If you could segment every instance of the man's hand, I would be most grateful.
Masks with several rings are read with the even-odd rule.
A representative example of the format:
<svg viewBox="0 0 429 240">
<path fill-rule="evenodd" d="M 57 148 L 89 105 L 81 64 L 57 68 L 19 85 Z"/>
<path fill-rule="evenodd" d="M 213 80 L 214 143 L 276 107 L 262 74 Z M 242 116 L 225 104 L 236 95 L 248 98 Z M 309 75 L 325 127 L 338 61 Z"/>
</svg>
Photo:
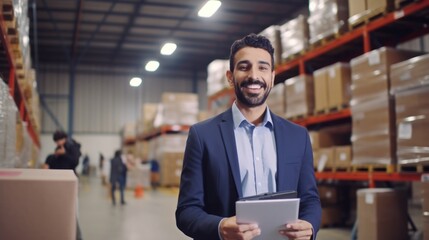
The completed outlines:
<svg viewBox="0 0 429 240">
<path fill-rule="evenodd" d="M 236 221 L 236 216 L 224 219 L 223 219 L 220 225 L 220 234 L 223 240 L 248 240 L 252 239 L 257 236 L 261 233 L 259 228 L 257 224 L 240 224 L 238 225 Z"/>
<path fill-rule="evenodd" d="M 312 226 L 309 222 L 302 220 L 298 220 L 297 222 L 291 223 L 285 225 L 285 229 L 280 230 L 280 234 L 286 236 L 291 240 L 310 240 L 312 236 L 313 233 Z"/>
</svg>

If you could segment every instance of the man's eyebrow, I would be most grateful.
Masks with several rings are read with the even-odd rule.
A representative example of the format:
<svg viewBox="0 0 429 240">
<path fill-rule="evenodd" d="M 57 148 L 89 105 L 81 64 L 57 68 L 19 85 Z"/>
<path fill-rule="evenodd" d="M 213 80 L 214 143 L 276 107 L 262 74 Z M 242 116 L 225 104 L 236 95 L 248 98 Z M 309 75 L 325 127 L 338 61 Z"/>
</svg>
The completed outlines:
<svg viewBox="0 0 429 240">
<path fill-rule="evenodd" d="M 237 61 L 237 65 L 244 64 L 250 64 L 250 61 L 248 60 L 243 60 L 238 62 Z M 257 62 L 260 64 L 271 66 L 271 64 L 269 62 L 263 61 L 262 60 Z"/>
</svg>

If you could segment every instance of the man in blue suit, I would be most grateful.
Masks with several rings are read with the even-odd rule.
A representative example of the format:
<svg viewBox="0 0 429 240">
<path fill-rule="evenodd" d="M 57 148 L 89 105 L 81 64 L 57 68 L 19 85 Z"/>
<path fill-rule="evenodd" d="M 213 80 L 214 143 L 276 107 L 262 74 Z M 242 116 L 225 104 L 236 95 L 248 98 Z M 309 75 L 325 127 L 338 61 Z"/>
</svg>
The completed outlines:
<svg viewBox="0 0 429 240">
<path fill-rule="evenodd" d="M 320 224 L 321 209 L 313 167 L 313 160 L 311 144 L 306 129 L 273 114 L 265 103 L 274 82 L 275 75 L 273 54 L 274 50 L 268 39 L 251 33 L 242 39 L 235 41 L 231 47 L 230 60 L 230 70 L 226 73 L 230 84 L 235 90 L 236 99 L 231 108 L 215 117 L 195 125 L 190 128 L 185 152 L 176 217 L 176 222 L 179 229 L 192 238 L 208 240 L 213 239 L 251 239 L 261 234 L 257 224 L 237 224 L 235 214 L 235 203 L 239 198 L 264 193 L 291 190 L 297 191 L 300 200 L 299 221 L 287 224 L 278 233 L 292 239 L 315 239 Z"/>
</svg>

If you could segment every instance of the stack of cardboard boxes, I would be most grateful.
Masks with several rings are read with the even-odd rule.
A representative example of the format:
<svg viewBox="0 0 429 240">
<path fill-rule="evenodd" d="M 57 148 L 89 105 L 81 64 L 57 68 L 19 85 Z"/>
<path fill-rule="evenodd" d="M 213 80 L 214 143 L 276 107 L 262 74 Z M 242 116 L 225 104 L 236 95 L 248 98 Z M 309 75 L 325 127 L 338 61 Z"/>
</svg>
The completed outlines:
<svg viewBox="0 0 429 240">
<path fill-rule="evenodd" d="M 396 112 L 397 142 L 397 151 L 398 163 L 406 165 L 408 164 L 425 163 L 429 162 L 429 132 L 429 67 L 429 54 L 417 57 L 395 64 L 391 66 L 391 82 L 392 92 L 395 97 Z"/>
<path fill-rule="evenodd" d="M 315 112 L 326 112 L 327 110 L 334 109 L 338 110 L 349 105 L 350 97 L 351 96 L 350 92 L 351 76 L 350 67 L 348 63 L 339 63 L 341 62 L 319 69 L 314 72 L 315 103 Z"/>
<path fill-rule="evenodd" d="M 285 80 L 286 96 L 286 117 L 288 118 L 292 117 L 301 116 L 299 115 L 305 116 L 313 113 L 314 109 L 314 86 L 313 77 L 310 75 L 301 75 Z"/>
<path fill-rule="evenodd" d="M 392 48 L 383 47 L 360 56 L 351 60 L 352 84 L 352 96 L 351 105 L 353 129 L 352 128 L 353 162 L 354 165 L 367 164 L 374 164 L 391 165 L 396 164 L 396 146 L 395 115 L 393 98 L 390 95 L 390 66 L 395 63 L 406 60 L 419 54 L 415 52 L 397 50 Z"/>
<path fill-rule="evenodd" d="M 345 32 L 348 30 L 348 26 L 347 22 L 349 14 L 348 5 L 348 1 L 338 0 L 309 0 L 309 7 L 310 15 L 308 19 L 310 35 L 310 43 L 312 44 L 320 40 L 336 34 L 340 34 Z"/>
<path fill-rule="evenodd" d="M 287 59 L 291 56 L 297 55 L 297 54 L 302 52 L 308 48 L 309 42 L 309 32 L 307 20 L 307 17 L 303 15 L 299 15 L 299 16 L 287 22 L 279 27 L 281 40 L 282 50 L 281 56 L 282 60 Z"/>
<path fill-rule="evenodd" d="M 350 167 L 351 161 L 350 132 L 350 125 L 341 125 L 343 126 L 331 127 L 327 127 L 321 130 L 317 131 L 311 131 L 309 132 L 311 143 L 312 141 L 313 152 L 314 166 L 317 171 L 332 170 L 346 170 Z"/>
</svg>

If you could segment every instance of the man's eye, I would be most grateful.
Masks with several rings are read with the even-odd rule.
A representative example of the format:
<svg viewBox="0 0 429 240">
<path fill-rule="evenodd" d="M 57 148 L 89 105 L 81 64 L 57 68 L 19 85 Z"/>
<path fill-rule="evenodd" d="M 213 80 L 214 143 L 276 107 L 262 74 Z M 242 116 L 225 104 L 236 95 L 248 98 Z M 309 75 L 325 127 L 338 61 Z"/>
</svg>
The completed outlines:
<svg viewBox="0 0 429 240">
<path fill-rule="evenodd" d="M 242 66 L 238 66 L 238 69 L 241 70 L 246 70 L 247 68 L 247 66 L 243 65 Z"/>
</svg>

